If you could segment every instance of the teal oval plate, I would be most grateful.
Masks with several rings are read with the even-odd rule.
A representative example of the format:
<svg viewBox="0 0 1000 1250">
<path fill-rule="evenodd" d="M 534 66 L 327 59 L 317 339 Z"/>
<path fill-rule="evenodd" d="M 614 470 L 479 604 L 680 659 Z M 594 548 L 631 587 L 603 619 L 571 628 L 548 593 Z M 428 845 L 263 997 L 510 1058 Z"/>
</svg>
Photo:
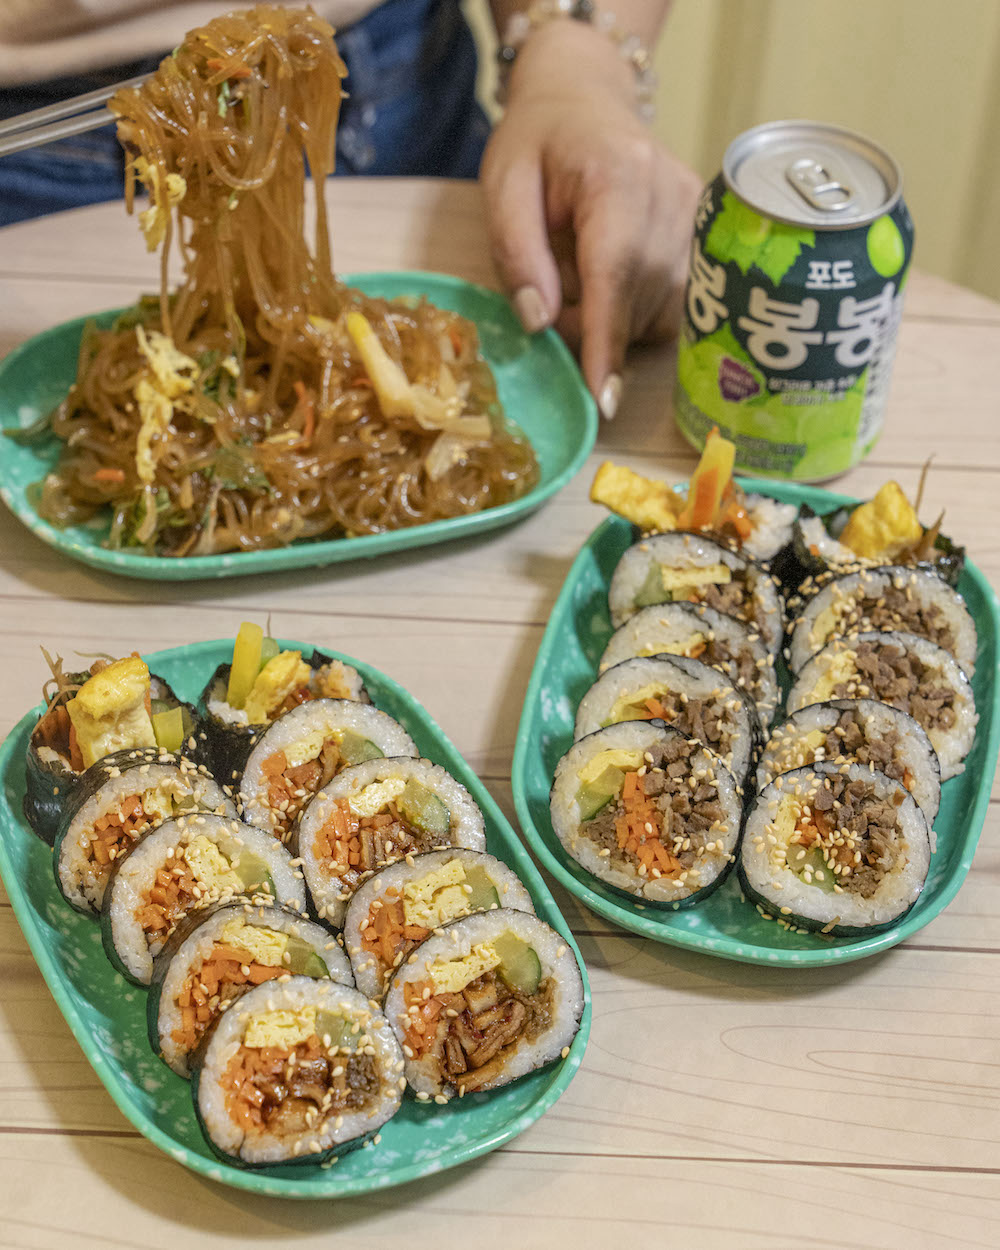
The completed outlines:
<svg viewBox="0 0 1000 1250">
<path fill-rule="evenodd" d="M 599 658 L 611 633 L 606 592 L 615 564 L 634 538 L 631 524 L 611 516 L 592 533 L 571 567 L 544 634 L 530 680 L 515 745 L 512 780 L 515 805 L 524 835 L 540 861 L 565 887 L 593 911 L 624 928 L 666 944 L 745 962 L 800 968 L 855 960 L 882 951 L 915 933 L 937 915 L 957 893 L 971 865 L 986 812 L 1000 741 L 1000 691 L 998 687 L 1000 612 L 996 594 L 973 563 L 967 562 L 958 586 L 976 622 L 980 642 L 973 685 L 979 718 L 976 740 L 963 773 L 943 784 L 940 811 L 935 823 L 937 847 L 925 887 L 915 906 L 892 929 L 860 939 L 842 939 L 784 930 L 742 898 L 734 870 L 720 888 L 697 905 L 676 911 L 634 902 L 585 872 L 563 849 L 552 829 L 549 813 L 549 791 L 556 764 L 571 744 L 577 703 L 595 679 Z M 741 483 L 747 489 L 824 513 L 859 501 L 812 487 L 755 480 Z"/>
<path fill-rule="evenodd" d="M 585 1004 L 580 1027 L 566 1058 L 497 1091 L 469 1095 L 444 1107 L 408 1099 L 382 1130 L 380 1144 L 343 1154 L 333 1169 L 307 1163 L 248 1172 L 222 1162 L 212 1152 L 196 1124 L 189 1086 L 154 1055 L 146 1034 L 146 992 L 128 984 L 112 968 L 103 951 L 99 924 L 68 907 L 55 886 L 51 850 L 32 832 L 21 816 L 26 746 L 40 707 L 23 718 L 0 747 L 0 871 L 20 926 L 54 998 L 86 1056 L 120 1110 L 153 1143 L 178 1162 L 208 1178 L 257 1193 L 297 1198 L 330 1198 L 369 1192 L 412 1181 L 476 1158 L 508 1142 L 542 1116 L 563 1093 L 581 1063 L 590 1029 L 591 1001 L 585 967 L 577 947 L 540 874 L 490 795 L 428 713 L 395 682 L 363 662 L 341 655 L 361 672 L 376 704 L 405 725 L 423 755 L 448 769 L 472 794 L 485 815 L 488 850 L 513 868 L 531 893 L 538 915 L 562 934 L 575 953 L 584 978 Z M 217 665 L 231 659 L 232 640 L 200 643 L 146 655 L 150 667 L 172 684 L 180 697 L 194 701 Z M 303 644 L 289 641 L 284 646 L 312 650 Z"/>
<path fill-rule="evenodd" d="M 498 293 L 449 275 L 407 271 L 348 275 L 344 281 L 375 297 L 423 297 L 476 323 L 483 353 L 493 370 L 505 415 L 531 440 L 541 473 L 536 487 L 517 500 L 475 513 L 374 535 L 305 540 L 278 549 L 185 557 L 160 557 L 104 547 L 110 518 L 60 530 L 40 518 L 27 498 L 27 487 L 43 478 L 55 464 L 61 444 L 53 437 L 31 447 L 0 438 L 0 497 L 31 531 L 58 551 L 94 567 L 132 577 L 162 580 L 192 580 L 287 570 L 377 556 L 482 533 L 525 517 L 574 477 L 594 445 L 597 429 L 597 409 L 565 344 L 552 329 L 529 337 L 523 331 L 507 300 Z M 0 362 L 0 428 L 27 428 L 55 409 L 76 377 L 78 348 L 86 317 L 49 329 L 22 344 Z M 110 325 L 120 309 L 96 317 L 99 325 Z"/>
</svg>

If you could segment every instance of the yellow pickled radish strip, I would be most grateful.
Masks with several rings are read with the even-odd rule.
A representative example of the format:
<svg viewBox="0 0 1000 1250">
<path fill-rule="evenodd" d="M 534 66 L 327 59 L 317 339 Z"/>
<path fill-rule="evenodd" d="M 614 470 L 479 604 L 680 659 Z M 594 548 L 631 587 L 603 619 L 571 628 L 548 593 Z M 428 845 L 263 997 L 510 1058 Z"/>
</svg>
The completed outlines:
<svg viewBox="0 0 1000 1250">
<path fill-rule="evenodd" d="M 262 627 L 253 623 L 242 622 L 235 643 L 226 700 L 232 708 L 243 709 L 260 669 L 264 636 Z"/>
<path fill-rule="evenodd" d="M 731 480 L 735 457 L 735 445 L 721 436 L 716 426 L 709 434 L 698 465 L 690 482 L 686 504 L 678 519 L 678 527 L 682 529 L 695 529 L 710 528 L 714 523 L 725 490 Z"/>
<path fill-rule="evenodd" d="M 180 751 L 184 736 L 183 710 L 179 705 L 168 710 L 154 714 L 151 718 L 157 745 L 164 750 L 175 752 Z"/>
</svg>

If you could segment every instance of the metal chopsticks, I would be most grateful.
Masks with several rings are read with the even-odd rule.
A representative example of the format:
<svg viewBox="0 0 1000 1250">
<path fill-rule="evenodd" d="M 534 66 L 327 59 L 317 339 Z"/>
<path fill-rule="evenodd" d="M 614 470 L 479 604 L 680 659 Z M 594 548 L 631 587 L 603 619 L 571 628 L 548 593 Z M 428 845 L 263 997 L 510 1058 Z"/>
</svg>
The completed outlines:
<svg viewBox="0 0 1000 1250">
<path fill-rule="evenodd" d="M 0 121 L 0 157 L 94 129 L 111 122 L 112 116 L 106 108 L 107 101 L 120 89 L 137 86 L 146 79 L 143 75 Z"/>
</svg>

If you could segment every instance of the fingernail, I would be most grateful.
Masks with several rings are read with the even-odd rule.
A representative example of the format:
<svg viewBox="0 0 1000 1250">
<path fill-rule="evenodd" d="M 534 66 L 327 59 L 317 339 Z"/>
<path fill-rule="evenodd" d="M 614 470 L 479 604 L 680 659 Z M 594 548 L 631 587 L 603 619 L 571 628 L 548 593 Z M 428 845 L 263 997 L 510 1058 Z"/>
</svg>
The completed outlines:
<svg viewBox="0 0 1000 1250">
<path fill-rule="evenodd" d="M 620 402 L 623 386 L 623 381 L 621 375 L 613 373 L 608 376 L 603 385 L 598 396 L 598 406 L 603 419 L 610 420 L 615 416 Z"/>
<path fill-rule="evenodd" d="M 537 289 L 530 285 L 524 285 L 514 293 L 513 302 L 518 317 L 526 333 L 534 333 L 546 327 L 549 323 L 549 317 L 544 303 L 540 294 Z"/>
</svg>

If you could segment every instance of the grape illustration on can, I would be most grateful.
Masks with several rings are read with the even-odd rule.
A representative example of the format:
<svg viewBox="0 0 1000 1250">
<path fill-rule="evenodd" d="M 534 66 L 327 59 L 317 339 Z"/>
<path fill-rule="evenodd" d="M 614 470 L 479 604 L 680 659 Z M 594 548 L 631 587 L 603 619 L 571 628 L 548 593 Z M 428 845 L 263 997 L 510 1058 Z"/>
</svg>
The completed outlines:
<svg viewBox="0 0 1000 1250">
<path fill-rule="evenodd" d="M 890 156 L 868 140 L 842 128 L 809 122 L 776 122 L 754 128 L 729 145 L 720 174 L 705 188 L 698 207 L 678 359 L 675 414 L 679 429 L 699 449 L 713 424 L 736 445 L 736 466 L 746 472 L 802 481 L 822 480 L 847 470 L 868 454 L 881 431 L 906 276 L 913 248 L 913 226 L 901 194 L 901 176 Z"/>
</svg>

